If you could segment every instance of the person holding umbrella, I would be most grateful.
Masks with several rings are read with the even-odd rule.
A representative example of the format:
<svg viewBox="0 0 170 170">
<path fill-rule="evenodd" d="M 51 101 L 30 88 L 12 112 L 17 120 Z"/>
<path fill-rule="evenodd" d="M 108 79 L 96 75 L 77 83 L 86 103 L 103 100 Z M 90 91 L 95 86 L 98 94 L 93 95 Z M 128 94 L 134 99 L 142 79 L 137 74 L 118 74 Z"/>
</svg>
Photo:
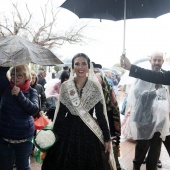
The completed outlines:
<svg viewBox="0 0 170 170">
<path fill-rule="evenodd" d="M 160 72 L 145 69 L 132 64 L 131 63 L 127 57 L 123 55 L 121 58 L 120 63 L 123 68 L 130 71 L 129 76 L 144 80 L 149 82 L 159 84 L 170 85 L 170 71 Z M 170 140 L 170 136 L 169 134 L 163 142 L 166 148 L 169 155 L 170 157 L 170 144 L 169 146 Z"/>
<path fill-rule="evenodd" d="M 168 87 L 151 83 L 137 79 L 131 87 L 128 99 L 127 101 L 128 109 L 130 108 L 129 114 L 130 118 L 127 126 L 129 126 L 132 137 L 136 140 L 135 157 L 133 162 L 136 169 L 140 166 L 143 161 L 147 151 L 148 151 L 148 155 L 146 161 L 146 165 L 147 169 L 155 169 L 157 162 L 157 166 L 160 166 L 160 160 L 158 163 L 158 159 L 160 154 L 162 139 L 163 141 L 169 132 L 169 120 L 168 122 L 169 114 L 169 92 Z M 163 58 L 163 53 L 159 52 L 154 52 L 150 58 L 151 69 L 159 72 L 163 72 L 162 67 L 164 61 Z M 160 97 L 154 102 L 152 102 L 156 93 L 160 89 L 165 89 L 165 96 L 168 96 L 163 99 L 165 104 L 162 106 L 162 110 L 157 107 L 156 105 L 161 105 L 161 101 Z M 138 135 L 137 137 L 135 134 L 136 130 Z M 161 92 L 159 95 L 163 95 Z M 147 114 L 147 120 L 145 117 Z M 160 125 L 163 121 L 162 126 Z M 143 104 L 143 109 L 141 108 Z M 159 118 L 159 113 L 161 115 Z M 141 100 L 144 99 L 146 100 Z M 163 109 L 164 106 L 164 111 Z M 155 120 L 156 117 L 156 122 Z"/>
<path fill-rule="evenodd" d="M 32 116 L 36 114 L 39 110 L 38 99 L 38 95 L 35 89 L 30 88 L 31 75 L 30 71 L 27 65 L 19 65 L 10 69 L 10 76 L 9 81 L 6 76 L 7 70 L 8 72 L 9 67 L 0 67 L 0 94 L 1 96 L 0 111 L 0 161 L 1 169 L 6 170 L 13 169 L 13 161 L 15 157 L 16 162 L 16 166 L 18 170 L 30 170 L 29 163 L 29 157 L 33 146 L 32 141 L 34 133 L 34 122 Z"/>
</svg>

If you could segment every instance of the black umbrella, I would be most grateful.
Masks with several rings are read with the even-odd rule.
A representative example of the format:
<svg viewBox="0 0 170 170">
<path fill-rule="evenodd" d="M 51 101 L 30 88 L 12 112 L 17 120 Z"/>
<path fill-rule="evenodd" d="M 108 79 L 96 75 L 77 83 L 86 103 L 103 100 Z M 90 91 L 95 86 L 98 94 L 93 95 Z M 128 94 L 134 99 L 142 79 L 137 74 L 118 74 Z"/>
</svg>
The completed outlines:
<svg viewBox="0 0 170 170">
<path fill-rule="evenodd" d="M 125 54 L 125 28 L 126 24 L 125 23 L 126 19 L 145 18 L 156 18 L 159 16 L 170 12 L 170 0 L 67 0 L 60 6 L 67 9 L 73 12 L 80 18 L 92 18 L 107 19 L 111 20 L 116 21 L 124 19 L 124 31 L 123 50 L 123 54 Z"/>
</svg>

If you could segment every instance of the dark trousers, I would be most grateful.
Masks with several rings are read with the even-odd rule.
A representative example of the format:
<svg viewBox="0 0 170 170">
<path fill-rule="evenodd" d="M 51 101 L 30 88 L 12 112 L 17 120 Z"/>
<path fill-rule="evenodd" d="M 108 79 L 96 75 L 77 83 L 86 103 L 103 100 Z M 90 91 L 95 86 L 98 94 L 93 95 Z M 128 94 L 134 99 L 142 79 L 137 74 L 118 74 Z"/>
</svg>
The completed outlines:
<svg viewBox="0 0 170 170">
<path fill-rule="evenodd" d="M 0 169 L 5 170 L 12 170 L 13 168 L 13 161 L 15 157 L 16 162 L 17 170 L 30 170 L 29 163 L 29 158 L 32 148 L 32 143 L 31 141 L 27 141 L 22 143 L 18 143 L 12 144 L 5 141 L 1 138 L 0 139 Z"/>
<path fill-rule="evenodd" d="M 114 142 L 112 141 L 113 148 L 113 152 L 114 156 L 117 169 L 117 170 L 121 170 L 121 168 L 118 158 L 118 151 L 116 146 Z"/>
<path fill-rule="evenodd" d="M 168 137 L 167 135 L 165 141 L 163 141 L 164 144 L 169 155 L 170 157 L 170 134 Z"/>
<path fill-rule="evenodd" d="M 156 132 L 152 138 L 153 139 L 147 140 L 137 140 L 136 142 L 135 153 L 135 157 L 133 161 L 134 167 L 133 165 L 133 170 L 140 170 L 141 164 L 142 164 L 145 157 L 148 151 L 148 154 L 146 162 L 146 170 L 156 170 L 157 166 L 157 163 L 159 159 L 161 148 L 162 139 L 160 137 L 160 133 L 158 132 Z"/>
</svg>

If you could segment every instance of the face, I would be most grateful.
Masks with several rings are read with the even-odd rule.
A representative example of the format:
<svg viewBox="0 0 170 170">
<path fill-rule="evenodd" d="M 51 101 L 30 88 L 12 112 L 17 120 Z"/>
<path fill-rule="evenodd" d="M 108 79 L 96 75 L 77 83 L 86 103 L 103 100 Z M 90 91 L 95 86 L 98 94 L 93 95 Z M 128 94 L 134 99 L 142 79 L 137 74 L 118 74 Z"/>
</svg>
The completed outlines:
<svg viewBox="0 0 170 170">
<path fill-rule="evenodd" d="M 86 77 L 86 73 L 88 73 L 88 63 L 86 58 L 82 57 L 78 57 L 74 59 L 74 69 L 77 76 L 78 77 Z"/>
<path fill-rule="evenodd" d="M 159 71 L 161 69 L 163 62 L 164 62 L 163 57 L 161 53 L 157 53 L 153 54 L 150 61 L 152 69 L 152 70 L 157 71 Z"/>
<path fill-rule="evenodd" d="M 11 80 L 17 87 L 17 85 L 21 85 L 25 84 L 26 78 L 25 74 L 20 72 L 16 72 L 16 75 L 15 72 L 12 72 L 11 75 Z"/>
<path fill-rule="evenodd" d="M 44 72 L 41 74 L 44 79 L 46 76 L 46 72 Z"/>
<path fill-rule="evenodd" d="M 108 78 L 111 78 L 111 72 L 108 72 L 107 75 Z"/>
<path fill-rule="evenodd" d="M 32 75 L 31 85 L 35 84 L 36 80 L 36 76 L 34 75 Z"/>
</svg>

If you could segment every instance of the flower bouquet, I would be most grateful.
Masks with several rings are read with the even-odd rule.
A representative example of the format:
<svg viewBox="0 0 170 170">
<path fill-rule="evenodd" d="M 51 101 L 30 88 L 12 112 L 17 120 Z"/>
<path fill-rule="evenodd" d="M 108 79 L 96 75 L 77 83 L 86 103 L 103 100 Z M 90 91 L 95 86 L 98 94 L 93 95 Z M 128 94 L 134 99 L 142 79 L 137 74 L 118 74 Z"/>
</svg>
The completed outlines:
<svg viewBox="0 0 170 170">
<path fill-rule="evenodd" d="M 41 130 L 37 133 L 37 134 L 34 139 L 34 143 L 36 147 L 37 148 L 35 153 L 34 156 L 36 160 L 38 163 L 42 163 L 43 162 L 43 158 L 41 157 L 45 157 L 41 155 L 45 155 L 46 151 L 51 147 L 52 147 L 57 140 L 58 138 L 54 133 L 52 130 L 53 129 L 43 129 Z"/>
</svg>

